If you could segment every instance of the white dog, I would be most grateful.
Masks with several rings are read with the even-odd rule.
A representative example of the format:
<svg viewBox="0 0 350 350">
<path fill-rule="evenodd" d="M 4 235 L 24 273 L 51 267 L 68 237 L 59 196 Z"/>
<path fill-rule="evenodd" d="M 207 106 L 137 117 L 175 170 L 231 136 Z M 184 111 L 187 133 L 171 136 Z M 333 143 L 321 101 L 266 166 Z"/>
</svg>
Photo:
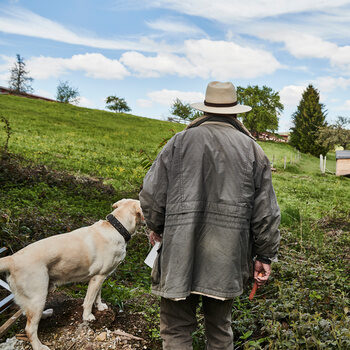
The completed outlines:
<svg viewBox="0 0 350 350">
<path fill-rule="evenodd" d="M 49 350 L 49 348 L 41 343 L 37 335 L 38 324 L 41 318 L 49 288 L 58 285 L 73 282 L 89 281 L 88 289 L 83 305 L 83 321 L 91 321 L 95 319 L 92 313 L 92 307 L 94 303 L 99 311 L 107 309 L 107 305 L 101 302 L 101 287 L 104 280 L 117 266 L 124 259 L 126 252 L 126 243 L 130 236 L 135 230 L 137 225 L 144 222 L 139 200 L 123 199 L 113 204 L 114 211 L 107 216 L 107 220 L 101 220 L 90 226 L 81 228 L 68 233 L 52 236 L 29 245 L 11 256 L 0 259 L 0 272 L 10 272 L 8 280 L 16 301 L 27 317 L 26 333 L 34 350 Z"/>
</svg>

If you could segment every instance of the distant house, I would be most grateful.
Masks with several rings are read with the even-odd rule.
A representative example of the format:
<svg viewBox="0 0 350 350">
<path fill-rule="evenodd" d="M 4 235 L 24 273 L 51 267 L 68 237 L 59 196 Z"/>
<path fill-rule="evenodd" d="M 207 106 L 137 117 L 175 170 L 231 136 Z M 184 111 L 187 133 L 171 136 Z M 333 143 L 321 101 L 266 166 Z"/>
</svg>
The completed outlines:
<svg viewBox="0 0 350 350">
<path fill-rule="evenodd" d="M 286 142 L 288 142 L 289 141 L 290 133 L 286 132 L 288 133 L 278 133 L 281 138 L 282 136 L 282 139 Z"/>
<path fill-rule="evenodd" d="M 336 151 L 336 175 L 339 176 L 350 176 L 350 150 L 345 150 L 341 151 Z"/>
<path fill-rule="evenodd" d="M 7 88 L 0 86 L 0 95 L 4 95 L 2 94 L 9 95 L 13 95 L 28 98 L 34 99 L 38 99 L 53 102 L 57 102 L 56 100 L 50 99 L 45 97 L 27 93 L 21 92 L 16 92 L 8 88 Z"/>
<path fill-rule="evenodd" d="M 261 141 L 269 141 L 285 143 L 288 142 L 288 138 L 289 136 L 286 137 L 280 134 L 276 134 L 268 132 L 264 132 L 258 133 L 254 131 L 250 131 L 253 136 Z"/>
</svg>

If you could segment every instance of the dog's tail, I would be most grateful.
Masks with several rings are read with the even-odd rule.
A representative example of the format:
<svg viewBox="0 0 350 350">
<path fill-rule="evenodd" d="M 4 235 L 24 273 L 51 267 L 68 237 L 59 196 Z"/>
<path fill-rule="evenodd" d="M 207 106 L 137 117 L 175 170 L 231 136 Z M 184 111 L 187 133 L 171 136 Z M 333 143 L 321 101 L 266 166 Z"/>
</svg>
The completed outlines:
<svg viewBox="0 0 350 350">
<path fill-rule="evenodd" d="M 8 272 L 10 270 L 11 262 L 12 258 L 9 256 L 10 257 L 5 257 L 0 259 L 0 273 L 3 272 Z"/>
</svg>

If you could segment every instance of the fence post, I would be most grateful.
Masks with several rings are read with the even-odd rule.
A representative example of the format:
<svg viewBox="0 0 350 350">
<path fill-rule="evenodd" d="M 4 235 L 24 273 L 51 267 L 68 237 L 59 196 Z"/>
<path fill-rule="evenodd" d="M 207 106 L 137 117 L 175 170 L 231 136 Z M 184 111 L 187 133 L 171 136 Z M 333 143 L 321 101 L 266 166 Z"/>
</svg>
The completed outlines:
<svg viewBox="0 0 350 350">
<path fill-rule="evenodd" d="M 286 169 L 286 164 L 287 158 L 288 157 L 284 156 L 284 169 Z"/>
<path fill-rule="evenodd" d="M 320 154 L 320 170 L 322 174 L 325 174 L 326 156 L 324 158 L 322 154 Z"/>
</svg>

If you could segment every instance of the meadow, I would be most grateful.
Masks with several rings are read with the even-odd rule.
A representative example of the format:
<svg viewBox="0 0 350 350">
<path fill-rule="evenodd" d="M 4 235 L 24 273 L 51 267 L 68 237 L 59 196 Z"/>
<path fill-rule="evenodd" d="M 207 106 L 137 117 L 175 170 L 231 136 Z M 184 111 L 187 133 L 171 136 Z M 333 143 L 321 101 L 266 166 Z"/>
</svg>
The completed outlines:
<svg viewBox="0 0 350 350">
<path fill-rule="evenodd" d="M 2 154 L 0 173 L 0 215 L 1 245 L 6 244 L 13 251 L 40 238 L 74 229 L 105 217 L 112 203 L 125 196 L 136 198 L 146 171 L 144 166 L 145 158 L 153 159 L 159 150 L 164 139 L 183 129 L 182 125 L 124 114 L 120 114 L 10 96 L 0 96 L 0 114 L 9 120 L 12 133 L 9 144 L 9 154 Z M 273 274 L 269 284 L 259 290 L 252 303 L 248 301 L 248 290 L 235 300 L 233 311 L 233 329 L 237 349 L 350 349 L 349 293 L 350 253 L 350 179 L 334 176 L 335 166 L 334 152 L 327 155 L 327 173 L 323 176 L 319 170 L 319 159 L 305 154 L 297 161 L 297 151 L 285 143 L 260 142 L 270 160 L 275 159 L 274 165 L 273 182 L 282 214 L 281 227 L 282 242 L 278 262 L 273 264 Z M 128 255 L 116 272 L 105 284 L 103 298 L 125 312 L 141 314 L 145 322 L 153 350 L 160 349 L 158 326 L 158 299 L 150 295 L 150 269 L 142 262 L 149 248 L 146 235 L 135 236 L 128 246 Z M 204 337 L 202 317 L 199 318 L 199 330 L 193 335 L 195 349 L 203 349 Z M 85 290 L 85 285 L 75 285 L 65 291 L 79 297 Z M 0 148 L 7 135 L 0 124 Z M 287 156 L 287 166 L 284 170 L 283 157 Z"/>
</svg>

